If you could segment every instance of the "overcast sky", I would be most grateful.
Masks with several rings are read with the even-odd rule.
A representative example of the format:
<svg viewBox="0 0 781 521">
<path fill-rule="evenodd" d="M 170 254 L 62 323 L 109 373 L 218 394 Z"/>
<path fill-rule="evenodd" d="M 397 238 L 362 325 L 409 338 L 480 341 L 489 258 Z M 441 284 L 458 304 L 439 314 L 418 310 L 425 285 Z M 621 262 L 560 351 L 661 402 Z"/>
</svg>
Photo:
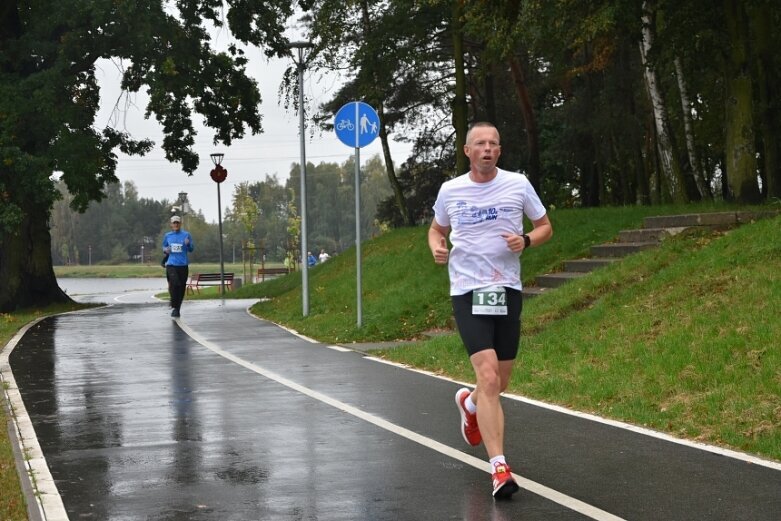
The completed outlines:
<svg viewBox="0 0 781 521">
<path fill-rule="evenodd" d="M 246 181 L 262 181 L 266 176 L 276 174 L 281 184 L 287 179 L 292 163 L 300 162 L 299 117 L 292 108 L 288 111 L 283 108 L 278 93 L 284 71 L 293 60 L 268 60 L 259 49 L 245 49 L 249 58 L 248 73 L 258 82 L 262 99 L 261 108 L 263 133 L 236 141 L 229 147 L 212 145 L 213 131 L 196 125 L 198 132 L 194 148 L 200 157 L 199 170 L 189 178 L 177 164 L 167 162 L 159 146 L 162 142 L 162 130 L 154 118 L 144 120 L 147 97 L 144 92 L 129 97 L 121 95 L 119 87 L 121 74 L 116 63 L 104 61 L 98 63 L 97 73 L 101 86 L 101 109 L 96 120 L 98 129 L 108 124 L 130 133 L 136 138 L 149 138 L 156 142 L 156 148 L 144 157 L 130 157 L 120 154 L 117 174 L 121 182 L 132 180 L 143 198 L 176 200 L 179 192 L 186 192 L 193 209 L 202 211 L 208 222 L 217 222 L 217 187 L 208 175 L 213 166 L 210 153 L 221 152 L 225 154 L 223 165 L 228 171 L 228 178 L 220 187 L 223 210 L 231 205 L 234 188 L 238 183 Z M 310 137 L 311 130 L 308 126 L 306 133 L 306 160 L 315 164 L 326 162 L 343 163 L 355 150 L 341 143 L 333 132 L 325 133 L 316 130 L 314 137 Z M 307 71 L 304 76 L 304 90 L 308 106 L 314 109 L 331 97 L 339 85 L 338 80 L 319 76 Z M 398 165 L 408 158 L 411 147 L 407 143 L 391 143 L 394 162 Z M 378 154 L 382 156 L 379 138 L 360 150 L 361 163 Z M 224 30 L 215 35 L 214 48 L 226 48 L 231 42 L 230 35 Z M 119 98 L 119 110 L 114 110 Z"/>
</svg>

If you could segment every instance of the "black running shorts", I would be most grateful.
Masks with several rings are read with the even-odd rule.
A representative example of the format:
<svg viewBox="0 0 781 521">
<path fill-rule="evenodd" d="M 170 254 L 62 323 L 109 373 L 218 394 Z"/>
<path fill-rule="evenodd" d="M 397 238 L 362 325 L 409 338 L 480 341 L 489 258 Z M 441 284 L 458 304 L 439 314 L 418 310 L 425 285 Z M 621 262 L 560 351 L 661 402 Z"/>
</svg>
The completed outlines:
<svg viewBox="0 0 781 521">
<path fill-rule="evenodd" d="M 522 304 L 521 291 L 506 287 L 508 315 L 473 315 L 472 310 L 472 292 L 451 297 L 455 320 L 462 340 L 470 356 L 485 349 L 495 349 L 498 360 L 515 360 L 519 348 Z"/>
</svg>

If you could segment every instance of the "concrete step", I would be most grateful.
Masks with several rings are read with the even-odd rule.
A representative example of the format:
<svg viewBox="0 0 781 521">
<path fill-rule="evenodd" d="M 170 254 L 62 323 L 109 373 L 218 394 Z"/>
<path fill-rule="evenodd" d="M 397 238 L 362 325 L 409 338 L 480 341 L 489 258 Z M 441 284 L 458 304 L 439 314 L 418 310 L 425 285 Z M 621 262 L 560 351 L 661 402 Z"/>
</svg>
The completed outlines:
<svg viewBox="0 0 781 521">
<path fill-rule="evenodd" d="M 628 242 L 626 243 L 610 243 L 594 246 L 591 248 L 591 252 L 594 257 L 623 257 L 641 251 L 653 248 L 658 247 L 658 242 Z"/>
<path fill-rule="evenodd" d="M 643 220 L 643 228 L 649 228 L 687 227 L 696 226 L 730 226 L 738 223 L 737 212 L 716 212 L 714 213 L 691 214 L 647 217 Z"/>
<path fill-rule="evenodd" d="M 532 298 L 536 296 L 540 295 L 551 290 L 553 288 L 539 287 L 538 286 L 528 287 L 524 286 L 522 290 L 522 295 L 524 299 Z"/>
<path fill-rule="evenodd" d="M 676 235 L 687 229 L 687 227 L 672 227 L 668 228 L 651 228 L 624 230 L 620 231 L 618 239 L 620 243 L 643 242 L 659 242 L 668 237 Z"/>
<path fill-rule="evenodd" d="M 588 273 L 580 272 L 559 272 L 555 273 L 552 273 L 539 276 L 534 279 L 538 287 L 555 288 L 560 286 L 572 280 L 586 275 Z"/>
<path fill-rule="evenodd" d="M 744 211 L 707 213 L 645 217 L 643 227 L 646 228 L 665 228 L 699 226 L 728 227 L 748 223 L 761 219 L 768 218 L 772 218 L 778 216 L 781 212 L 777 210 L 765 210 L 761 211 Z"/>
<path fill-rule="evenodd" d="M 614 257 L 612 258 L 598 258 L 580 259 L 564 261 L 565 272 L 580 272 L 587 273 L 592 271 L 609 265 L 620 259 Z"/>
</svg>

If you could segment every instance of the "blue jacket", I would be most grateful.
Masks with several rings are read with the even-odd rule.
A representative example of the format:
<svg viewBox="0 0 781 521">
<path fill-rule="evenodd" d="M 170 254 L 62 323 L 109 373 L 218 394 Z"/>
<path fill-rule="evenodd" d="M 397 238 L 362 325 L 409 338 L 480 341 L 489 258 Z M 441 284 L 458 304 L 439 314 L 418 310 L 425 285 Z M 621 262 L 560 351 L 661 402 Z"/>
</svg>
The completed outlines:
<svg viewBox="0 0 781 521">
<path fill-rule="evenodd" d="M 317 261 L 317 260 L 313 254 L 310 254 L 307 259 L 308 265 L 309 267 L 316 265 Z"/>
<path fill-rule="evenodd" d="M 169 248 L 169 256 L 165 266 L 188 266 L 188 252 L 192 252 L 194 248 L 194 242 L 188 231 L 181 230 L 177 232 L 171 231 L 165 234 L 162 244 L 163 249 Z M 185 245 L 185 239 L 189 239 L 189 244 Z"/>
</svg>

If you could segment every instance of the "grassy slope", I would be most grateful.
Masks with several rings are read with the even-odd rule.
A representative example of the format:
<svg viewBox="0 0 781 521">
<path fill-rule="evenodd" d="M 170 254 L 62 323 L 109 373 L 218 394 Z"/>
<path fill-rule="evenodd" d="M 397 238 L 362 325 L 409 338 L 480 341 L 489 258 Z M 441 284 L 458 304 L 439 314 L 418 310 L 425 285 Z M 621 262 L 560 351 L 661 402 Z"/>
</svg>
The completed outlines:
<svg viewBox="0 0 781 521">
<path fill-rule="evenodd" d="M 416 337 L 428 329 L 451 326 L 451 309 L 447 294 L 447 269 L 434 264 L 426 242 L 427 226 L 396 230 L 362 244 L 362 274 L 363 328 L 356 326 L 356 276 L 354 247 L 309 271 L 310 314 L 306 319 L 302 318 L 300 274 L 269 281 L 262 285 L 246 286 L 234 295 L 248 297 L 273 297 L 273 303 L 262 303 L 254 308 L 257 313 L 272 320 L 284 323 L 303 333 L 325 341 L 340 342 L 390 340 Z M 640 227 L 644 216 L 692 212 L 692 207 L 629 207 L 551 211 L 550 215 L 555 230 L 553 240 L 542 247 L 530 251 L 523 259 L 523 283 L 530 283 L 536 275 L 557 270 L 563 261 L 588 255 L 591 245 L 615 240 L 619 230 Z"/>
<path fill-rule="evenodd" d="M 781 338 L 781 284 L 777 277 L 781 247 L 781 217 L 744 226 L 721 235 L 688 236 L 667 241 L 662 248 L 647 251 L 525 304 L 523 350 L 509 391 L 684 436 L 781 459 L 781 353 L 775 339 Z M 452 328 L 445 270 L 433 264 L 426 243 L 426 227 L 394 231 L 363 246 L 363 328 L 356 328 L 354 252 L 348 252 L 310 271 L 310 317 L 301 317 L 300 277 L 293 276 L 242 289 L 239 295 L 273 297 L 253 308 L 255 313 L 324 341 L 339 342 L 419 338 L 426 329 Z M 639 227 L 643 214 L 680 213 L 674 209 L 631 208 L 551 212 L 556 233 L 552 242 L 528 253 L 524 260 L 524 280 L 557 268 L 561 261 L 585 255 L 592 244 L 613 239 L 619 229 Z M 471 381 L 472 372 L 456 334 L 450 334 L 384 353 L 384 357 Z"/>
</svg>

